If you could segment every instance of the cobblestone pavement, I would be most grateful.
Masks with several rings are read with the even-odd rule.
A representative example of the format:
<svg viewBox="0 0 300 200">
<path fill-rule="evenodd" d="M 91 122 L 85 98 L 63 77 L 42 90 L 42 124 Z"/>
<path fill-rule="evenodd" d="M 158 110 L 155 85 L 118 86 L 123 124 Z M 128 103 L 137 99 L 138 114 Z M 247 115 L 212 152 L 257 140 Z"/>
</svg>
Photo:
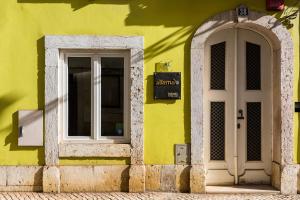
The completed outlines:
<svg viewBox="0 0 300 200">
<path fill-rule="evenodd" d="M 19 192 L 5 192 L 0 194 L 0 200 L 14 200 L 18 199 L 29 200 L 33 199 L 40 200 L 68 200 L 77 199 L 88 200 L 92 199 L 107 200 L 165 200 L 192 200 L 196 199 L 219 200 L 223 199 L 228 200 L 256 200 L 260 199 L 265 200 L 279 200 L 285 199 L 289 200 L 300 199 L 300 195 L 295 195 L 263 194 L 210 194 L 194 194 L 172 193 L 63 193 L 57 194 L 41 193 Z"/>
</svg>

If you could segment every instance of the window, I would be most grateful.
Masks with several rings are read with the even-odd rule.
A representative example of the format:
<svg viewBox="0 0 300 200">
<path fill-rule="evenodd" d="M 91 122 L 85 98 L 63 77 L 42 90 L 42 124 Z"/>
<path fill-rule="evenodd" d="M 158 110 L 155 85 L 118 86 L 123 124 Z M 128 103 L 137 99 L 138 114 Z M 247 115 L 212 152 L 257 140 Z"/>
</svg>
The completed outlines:
<svg viewBox="0 0 300 200">
<path fill-rule="evenodd" d="M 62 51 L 63 56 L 62 85 L 62 91 L 64 99 L 63 108 L 63 140 L 69 141 L 76 140 L 87 140 L 114 143 L 129 143 L 129 136 L 127 128 L 129 121 L 128 101 L 129 97 L 128 93 L 129 61 L 129 51 L 88 52 L 84 51 L 79 52 L 73 51 Z"/>
<path fill-rule="evenodd" d="M 46 165 L 59 165 L 59 157 L 131 157 L 131 164 L 144 164 L 143 152 L 144 146 L 143 136 L 144 118 L 144 52 L 143 37 L 137 36 L 58 35 L 47 35 L 45 39 L 45 159 Z M 72 82 L 69 85 L 69 74 Z M 74 121 L 80 119 L 80 123 Z"/>
</svg>

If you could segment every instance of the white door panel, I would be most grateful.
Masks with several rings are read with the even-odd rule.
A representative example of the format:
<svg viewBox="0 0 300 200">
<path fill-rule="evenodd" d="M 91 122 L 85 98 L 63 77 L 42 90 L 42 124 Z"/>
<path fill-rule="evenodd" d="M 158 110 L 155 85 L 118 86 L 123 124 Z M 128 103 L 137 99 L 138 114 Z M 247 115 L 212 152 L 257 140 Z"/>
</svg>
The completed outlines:
<svg viewBox="0 0 300 200">
<path fill-rule="evenodd" d="M 240 29 L 238 32 L 238 49 L 239 55 L 237 55 L 238 65 L 238 74 L 237 78 L 238 82 L 238 97 L 237 108 L 238 110 L 242 109 L 246 119 L 237 121 L 242 125 L 237 131 L 238 137 L 238 175 L 244 174 L 246 169 L 252 169 L 252 174 L 254 169 L 261 173 L 261 168 L 269 174 L 271 169 L 271 151 L 272 127 L 271 122 L 272 116 L 271 81 L 272 81 L 271 70 L 271 51 L 270 46 L 266 40 L 260 35 L 250 30 Z M 256 131 L 257 137 L 249 136 L 249 141 L 247 141 L 247 134 L 254 134 Z M 256 121 L 259 115 L 261 117 L 260 122 L 261 129 L 258 130 L 259 123 Z M 258 70 L 249 69 L 252 68 L 259 68 L 260 76 L 255 72 Z M 248 112 L 256 112 L 258 113 L 253 113 L 248 116 Z M 260 113 L 258 109 L 254 109 L 254 107 L 260 107 Z M 252 119 L 249 119 L 250 116 L 256 116 Z M 258 148 L 259 139 L 261 143 Z M 249 180 L 245 180 L 245 182 L 252 182 Z M 247 127 L 247 123 L 251 127 Z"/>
<path fill-rule="evenodd" d="M 234 57 L 234 52 L 230 50 L 234 48 L 234 38 L 230 36 L 235 33 L 233 29 L 224 30 L 224 34 L 216 34 L 209 39 L 206 46 L 206 51 L 211 53 L 212 49 L 212 45 L 219 44 L 224 42 L 225 48 L 223 53 L 225 53 L 225 71 L 224 75 L 225 79 L 224 89 L 212 89 L 211 73 L 211 67 L 205 67 L 204 72 L 204 86 L 203 84 L 204 92 L 204 106 L 203 104 L 204 112 L 204 129 L 205 145 L 205 161 L 208 168 L 208 175 L 208 180 L 207 184 L 214 184 L 218 183 L 222 184 L 227 183 L 225 184 L 233 183 L 234 179 L 232 176 L 234 167 L 233 166 L 233 148 L 226 148 L 234 145 L 234 142 L 232 141 L 232 137 L 235 126 L 229 119 L 234 115 L 234 104 L 235 106 L 234 97 L 234 75 L 233 71 Z M 211 109 L 212 103 L 223 102 L 224 104 L 225 116 L 223 116 L 224 120 L 224 152 L 223 159 L 217 160 L 212 159 L 211 151 L 210 147 L 214 145 L 211 142 L 211 119 Z M 209 53 L 209 56 L 207 56 L 205 61 L 207 66 L 211 66 L 212 59 Z"/>
</svg>

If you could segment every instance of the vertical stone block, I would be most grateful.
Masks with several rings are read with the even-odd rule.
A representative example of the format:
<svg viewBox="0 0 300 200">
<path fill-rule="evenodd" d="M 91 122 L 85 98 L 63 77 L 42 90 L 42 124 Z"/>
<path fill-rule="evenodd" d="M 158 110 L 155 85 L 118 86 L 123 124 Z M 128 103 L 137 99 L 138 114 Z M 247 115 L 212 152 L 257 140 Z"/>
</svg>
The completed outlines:
<svg viewBox="0 0 300 200">
<path fill-rule="evenodd" d="M 190 170 L 191 170 L 190 166 L 186 165 L 176 165 L 176 191 L 179 192 L 189 192 L 190 190 Z"/>
<path fill-rule="evenodd" d="M 48 192 L 59 193 L 60 191 L 60 172 L 58 167 L 54 166 L 45 166 L 43 169 L 43 192 Z"/>
<path fill-rule="evenodd" d="M 298 172 L 297 177 L 297 192 L 299 195 L 300 191 L 300 174 L 299 170 L 300 170 L 298 167 L 298 171 L 296 172 Z M 299 168 L 299 165 L 298 166 Z"/>
<path fill-rule="evenodd" d="M 129 171 L 129 192 L 145 192 L 145 166 L 143 165 L 131 165 Z"/>
<path fill-rule="evenodd" d="M 282 167 L 281 176 L 281 185 L 280 190 L 282 194 L 290 195 L 293 194 L 297 194 L 297 180 L 298 166 L 296 165 L 286 165 Z"/>
<path fill-rule="evenodd" d="M 7 184 L 7 167 L 1 166 L 0 169 L 0 188 L 2 186 L 6 186 Z"/>
<path fill-rule="evenodd" d="M 277 189 L 279 190 L 280 188 L 280 182 L 281 174 L 280 165 L 276 163 L 273 162 L 272 165 L 272 186 Z"/>
<path fill-rule="evenodd" d="M 175 165 L 163 165 L 161 169 L 161 191 L 168 192 L 175 192 L 176 190 L 176 170 Z"/>
<path fill-rule="evenodd" d="M 161 165 L 146 165 L 146 179 L 145 186 L 147 191 L 160 191 L 160 187 L 161 187 L 160 183 L 161 171 Z"/>
<path fill-rule="evenodd" d="M 205 170 L 203 165 L 192 165 L 192 167 L 190 173 L 190 192 L 193 193 L 205 193 L 205 184 L 206 186 L 205 177 Z"/>
</svg>

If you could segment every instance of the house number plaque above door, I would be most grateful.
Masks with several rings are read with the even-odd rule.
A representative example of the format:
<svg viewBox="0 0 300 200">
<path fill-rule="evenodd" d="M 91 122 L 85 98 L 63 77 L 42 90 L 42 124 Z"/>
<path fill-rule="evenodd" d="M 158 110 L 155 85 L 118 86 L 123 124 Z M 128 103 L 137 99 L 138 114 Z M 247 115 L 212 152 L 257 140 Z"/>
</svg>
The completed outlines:
<svg viewBox="0 0 300 200">
<path fill-rule="evenodd" d="M 237 13 L 238 17 L 247 17 L 248 15 L 248 8 L 246 6 L 242 5 L 237 8 Z"/>
<path fill-rule="evenodd" d="M 180 99 L 181 97 L 181 73 L 179 72 L 155 72 L 154 75 L 154 99 Z"/>
</svg>

